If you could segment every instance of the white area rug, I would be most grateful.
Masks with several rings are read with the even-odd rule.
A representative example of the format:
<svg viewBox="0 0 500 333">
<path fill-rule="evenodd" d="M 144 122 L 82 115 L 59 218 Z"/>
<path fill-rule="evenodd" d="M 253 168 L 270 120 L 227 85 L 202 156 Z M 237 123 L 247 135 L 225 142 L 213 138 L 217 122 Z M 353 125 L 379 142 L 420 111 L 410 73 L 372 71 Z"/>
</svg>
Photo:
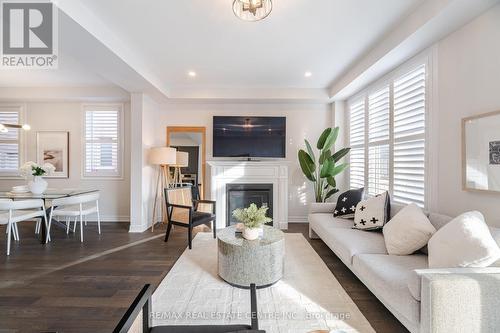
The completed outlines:
<svg viewBox="0 0 500 333">
<path fill-rule="evenodd" d="M 268 333 L 280 332 L 285 333 L 300 333 L 323 329 L 338 333 L 349 332 L 375 332 L 369 323 L 318 255 L 301 234 L 285 234 L 286 257 L 284 278 L 270 288 L 257 290 L 257 295 L 260 329 L 264 329 Z M 210 233 L 198 233 L 193 243 L 193 249 L 185 251 L 154 293 L 152 304 L 154 325 L 194 325 L 240 323 L 249 324 L 250 300 L 249 291 L 230 286 L 217 276 L 217 243 Z"/>
</svg>

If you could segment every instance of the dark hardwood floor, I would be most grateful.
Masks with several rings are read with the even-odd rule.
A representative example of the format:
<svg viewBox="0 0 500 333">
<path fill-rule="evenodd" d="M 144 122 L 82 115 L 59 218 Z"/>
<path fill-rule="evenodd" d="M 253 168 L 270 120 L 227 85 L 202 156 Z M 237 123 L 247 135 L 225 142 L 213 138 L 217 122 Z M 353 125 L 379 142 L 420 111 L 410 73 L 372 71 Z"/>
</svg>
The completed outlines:
<svg viewBox="0 0 500 333">
<path fill-rule="evenodd" d="M 83 245 L 79 240 L 79 233 L 67 235 L 62 229 L 54 229 L 52 243 L 42 246 L 33 234 L 34 223 L 20 223 L 21 242 L 13 242 L 10 257 L 5 256 L 5 226 L 0 228 L 0 272 L 0 332 L 93 332 L 111 332 L 141 287 L 147 282 L 157 286 L 186 248 L 186 231 L 180 228 L 174 230 L 168 243 L 163 242 L 164 227 L 156 228 L 155 233 L 130 234 L 126 223 L 103 223 L 102 234 L 98 236 L 95 224 L 86 226 Z M 292 224 L 287 232 L 302 233 L 336 277 L 378 333 L 408 332 L 331 251 L 321 240 L 308 240 L 306 224 Z"/>
</svg>

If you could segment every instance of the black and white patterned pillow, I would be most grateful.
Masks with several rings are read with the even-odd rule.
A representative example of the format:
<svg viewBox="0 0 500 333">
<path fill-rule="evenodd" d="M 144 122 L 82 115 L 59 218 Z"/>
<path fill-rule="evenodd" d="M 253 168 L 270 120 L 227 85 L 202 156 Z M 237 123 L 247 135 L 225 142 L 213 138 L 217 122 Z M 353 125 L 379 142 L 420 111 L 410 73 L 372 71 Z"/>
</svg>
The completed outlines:
<svg viewBox="0 0 500 333">
<path fill-rule="evenodd" d="M 359 202 L 356 208 L 354 220 L 354 229 L 371 230 L 381 229 L 390 218 L 390 197 L 387 191 L 372 198 Z"/>
<path fill-rule="evenodd" d="M 347 191 L 339 195 L 334 213 L 334 217 L 350 219 L 354 218 L 354 214 L 356 209 L 356 206 L 363 198 L 364 187 L 359 189 L 356 189 Z"/>
</svg>

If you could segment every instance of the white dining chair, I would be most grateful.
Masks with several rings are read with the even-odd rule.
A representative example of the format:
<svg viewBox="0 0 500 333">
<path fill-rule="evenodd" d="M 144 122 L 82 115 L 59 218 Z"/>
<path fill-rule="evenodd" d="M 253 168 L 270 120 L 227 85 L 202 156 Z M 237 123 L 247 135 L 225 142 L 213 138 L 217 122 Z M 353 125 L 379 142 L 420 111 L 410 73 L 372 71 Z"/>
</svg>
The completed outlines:
<svg viewBox="0 0 500 333">
<path fill-rule="evenodd" d="M 7 255 L 10 255 L 11 235 L 18 242 L 20 238 L 17 223 L 23 221 L 28 221 L 37 218 L 43 218 L 47 226 L 47 220 L 45 208 L 43 200 L 39 199 L 33 199 L 31 200 L 18 200 L 20 201 L 4 200 L 0 200 L 0 224 L 4 224 L 7 225 Z"/>
<path fill-rule="evenodd" d="M 47 243 L 50 239 L 50 230 L 52 218 L 61 217 L 65 217 L 67 225 L 67 233 L 69 230 L 69 224 L 73 216 L 75 219 L 75 224 L 74 228 L 76 229 L 76 223 L 79 218 L 80 225 L 80 234 L 81 242 L 83 242 L 83 227 L 84 217 L 96 213 L 97 215 L 98 233 L 101 235 L 99 205 L 99 192 L 56 199 L 52 200 L 52 207 L 50 208 L 48 228 L 47 231 Z"/>
</svg>

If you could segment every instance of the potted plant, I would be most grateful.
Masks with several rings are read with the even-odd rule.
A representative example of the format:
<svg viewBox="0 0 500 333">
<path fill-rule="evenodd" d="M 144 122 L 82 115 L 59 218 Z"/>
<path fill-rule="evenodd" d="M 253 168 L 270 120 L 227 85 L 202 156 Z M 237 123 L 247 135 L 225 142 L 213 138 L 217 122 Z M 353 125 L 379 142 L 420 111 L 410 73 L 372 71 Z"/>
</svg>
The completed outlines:
<svg viewBox="0 0 500 333">
<path fill-rule="evenodd" d="M 324 202 L 333 195 L 339 191 L 336 186 L 336 182 L 335 177 L 349 167 L 347 163 L 337 163 L 350 152 L 350 148 L 343 148 L 336 152 L 332 152 L 332 148 L 336 142 L 339 132 L 339 127 L 334 128 L 328 128 L 321 134 L 316 146 L 319 151 L 317 153 L 318 158 L 316 160 L 316 155 L 308 141 L 305 139 L 306 151 L 301 149 L 298 153 L 298 157 L 301 168 L 307 179 L 314 183 L 315 201 L 319 203 Z"/>
<path fill-rule="evenodd" d="M 28 177 L 32 176 L 33 178 L 28 184 L 29 190 L 34 194 L 41 194 L 45 192 L 49 184 L 42 177 L 42 176 L 51 174 L 55 171 L 55 167 L 50 163 L 46 163 L 41 166 L 34 162 L 31 161 L 26 163 L 20 168 L 20 172 L 24 177 Z"/>
<path fill-rule="evenodd" d="M 238 208 L 232 212 L 233 217 L 240 222 L 243 223 L 244 227 L 242 234 L 243 237 L 248 240 L 254 240 L 258 238 L 260 230 L 263 224 L 267 223 L 272 222 L 272 219 L 266 216 L 267 212 L 269 208 L 263 206 L 258 209 L 257 204 L 253 203 L 247 208 Z"/>
</svg>

